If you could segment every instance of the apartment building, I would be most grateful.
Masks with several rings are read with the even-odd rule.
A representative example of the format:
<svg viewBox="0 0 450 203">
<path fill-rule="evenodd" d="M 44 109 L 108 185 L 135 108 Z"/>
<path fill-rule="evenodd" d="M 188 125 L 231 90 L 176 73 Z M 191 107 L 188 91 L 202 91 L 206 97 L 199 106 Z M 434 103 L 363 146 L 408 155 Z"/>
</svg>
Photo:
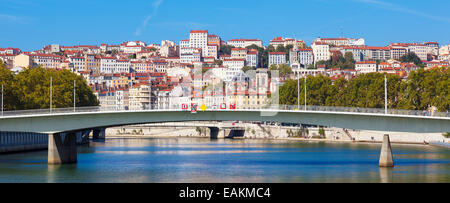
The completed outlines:
<svg viewBox="0 0 450 203">
<path fill-rule="evenodd" d="M 263 44 L 261 40 L 257 39 L 232 39 L 227 42 L 227 45 L 233 46 L 237 48 L 245 48 L 252 45 L 255 45 L 262 48 L 263 46 Z"/>
<path fill-rule="evenodd" d="M 231 58 L 234 59 L 246 59 L 247 57 L 247 49 L 245 48 L 232 48 L 231 53 Z"/>
<path fill-rule="evenodd" d="M 364 61 L 362 62 L 356 62 L 355 67 L 355 68 L 358 72 L 359 73 L 363 74 L 368 73 L 377 72 L 377 65 L 376 61 Z"/>
<path fill-rule="evenodd" d="M 327 44 L 323 42 L 314 42 L 311 46 L 313 52 L 314 58 L 314 63 L 316 63 L 319 61 L 326 61 L 330 59 L 330 46 Z"/>
<path fill-rule="evenodd" d="M 246 55 L 246 66 L 254 67 L 258 67 L 259 62 L 258 51 L 253 49 L 251 50 L 249 50 Z"/>
<path fill-rule="evenodd" d="M 274 65 L 285 64 L 286 64 L 286 53 L 284 52 L 269 52 L 268 58 L 269 62 L 269 67 L 274 64 Z"/>
</svg>

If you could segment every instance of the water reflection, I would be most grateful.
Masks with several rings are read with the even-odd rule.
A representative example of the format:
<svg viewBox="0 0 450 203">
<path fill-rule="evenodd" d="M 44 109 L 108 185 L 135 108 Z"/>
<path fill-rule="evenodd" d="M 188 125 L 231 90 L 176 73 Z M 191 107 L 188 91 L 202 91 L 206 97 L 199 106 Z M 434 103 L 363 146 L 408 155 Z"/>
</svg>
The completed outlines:
<svg viewBox="0 0 450 203">
<path fill-rule="evenodd" d="M 393 168 L 391 167 L 381 167 L 379 168 L 380 178 L 380 182 L 383 183 L 392 183 L 393 181 Z"/>
</svg>

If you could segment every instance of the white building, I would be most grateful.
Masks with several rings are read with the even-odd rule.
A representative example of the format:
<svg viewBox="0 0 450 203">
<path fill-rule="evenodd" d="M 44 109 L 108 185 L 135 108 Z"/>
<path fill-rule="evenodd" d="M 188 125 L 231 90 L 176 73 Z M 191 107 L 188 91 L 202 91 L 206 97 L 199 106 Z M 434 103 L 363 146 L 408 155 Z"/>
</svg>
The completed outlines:
<svg viewBox="0 0 450 203">
<path fill-rule="evenodd" d="M 144 83 L 140 84 L 137 84 L 130 88 L 129 93 L 129 109 L 132 110 L 141 110 L 150 109 L 150 89 L 148 83 L 144 84 Z"/>
<path fill-rule="evenodd" d="M 313 53 L 312 49 L 300 49 L 299 50 L 298 45 L 294 45 L 294 46 L 290 51 L 290 61 L 291 67 L 293 64 L 297 64 L 305 68 L 310 65 L 314 63 Z"/>
<path fill-rule="evenodd" d="M 365 44 L 365 40 L 362 38 L 357 39 L 351 38 L 318 38 L 313 42 L 322 42 L 329 45 L 334 46 L 364 46 Z"/>
<path fill-rule="evenodd" d="M 127 60 L 120 60 L 113 57 L 101 57 L 100 60 L 100 72 L 103 73 L 129 73 L 131 68 L 131 62 Z"/>
<path fill-rule="evenodd" d="M 263 47 L 263 44 L 261 40 L 257 39 L 232 39 L 227 42 L 227 45 L 233 46 L 237 48 L 245 48 L 252 45 L 255 45 L 259 47 Z"/>
<path fill-rule="evenodd" d="M 269 52 L 268 58 L 269 60 L 269 67 L 274 64 L 277 65 L 282 64 L 286 64 L 286 53 L 284 52 Z"/>
<path fill-rule="evenodd" d="M 87 70 L 86 66 L 85 59 L 84 57 L 70 57 L 69 60 L 70 62 L 73 66 L 73 70 L 74 72 L 78 72 Z"/>
<path fill-rule="evenodd" d="M 189 43 L 189 47 L 196 48 L 201 48 L 202 50 L 202 54 L 203 56 L 207 56 L 208 54 L 208 31 L 206 30 L 192 30 L 190 33 Z"/>
<path fill-rule="evenodd" d="M 122 60 L 116 60 L 116 66 L 113 73 L 130 73 L 131 63 L 129 60 L 125 60 L 121 59 Z"/>
<path fill-rule="evenodd" d="M 167 65 L 168 65 L 167 61 L 161 60 L 155 60 L 153 61 L 152 61 L 154 68 L 153 68 L 156 72 L 161 73 L 167 73 Z"/>
<path fill-rule="evenodd" d="M 428 57 L 428 47 L 426 45 L 416 44 L 414 45 L 409 45 L 408 48 L 409 52 L 413 52 L 414 53 L 423 61 L 427 61 Z"/>
<path fill-rule="evenodd" d="M 134 54 L 139 52 L 143 50 L 143 47 L 136 45 L 128 45 L 124 47 L 123 52 L 127 54 Z"/>
<path fill-rule="evenodd" d="M 298 52 L 298 63 L 302 65 L 303 67 L 307 67 L 312 64 L 314 63 L 313 49 L 299 49 Z"/>
<path fill-rule="evenodd" d="M 226 76 L 225 80 L 227 81 L 231 81 L 232 78 L 237 75 L 237 74 L 242 72 L 242 69 L 245 65 L 245 59 L 225 59 L 223 62 L 223 64 L 226 68 Z"/>
<path fill-rule="evenodd" d="M 442 46 L 439 50 L 439 54 L 442 55 L 446 54 L 450 54 L 450 45 L 445 45 L 447 46 Z"/>
<path fill-rule="evenodd" d="M 187 47 L 185 48 L 181 48 L 180 51 L 180 63 L 187 63 L 191 64 L 195 62 L 200 62 L 202 58 L 202 49 L 200 48 Z"/>
<path fill-rule="evenodd" d="M 362 62 L 356 62 L 355 67 L 355 68 L 358 72 L 359 73 L 363 74 L 368 73 L 377 72 L 377 65 L 376 61 L 364 61 Z"/>
<path fill-rule="evenodd" d="M 17 55 L 21 53 L 21 50 L 18 48 L 14 48 L 8 47 L 10 48 L 0 48 L 0 54 L 4 54 Z"/>
<path fill-rule="evenodd" d="M 428 49 L 427 53 L 432 55 L 434 56 L 438 56 L 439 54 L 439 43 L 435 42 L 424 42 L 424 45 L 428 47 Z"/>
<path fill-rule="evenodd" d="M 400 60 L 402 56 L 406 55 L 408 52 L 407 48 L 395 47 L 390 47 L 390 53 L 391 59 L 398 60 Z"/>
<path fill-rule="evenodd" d="M 442 61 L 446 61 L 449 62 L 450 60 L 450 54 L 441 54 L 440 56 L 439 54 L 438 60 Z"/>
<path fill-rule="evenodd" d="M 386 60 L 391 59 L 391 51 L 389 47 L 374 47 L 368 46 L 364 48 L 369 51 L 367 56 L 368 60 L 382 60 L 382 61 Z"/>
<path fill-rule="evenodd" d="M 345 53 L 350 52 L 351 52 L 355 61 L 360 62 L 358 61 L 363 61 L 368 60 L 368 50 L 363 47 L 345 47 L 341 49 L 340 50 L 341 54 L 342 52 L 342 56 L 345 56 Z"/>
<path fill-rule="evenodd" d="M 180 48 L 188 48 L 190 46 L 190 42 L 189 39 L 185 39 L 187 40 L 181 40 L 180 43 Z"/>
<path fill-rule="evenodd" d="M 215 45 L 209 45 L 207 46 L 206 55 L 203 55 L 203 57 L 214 57 L 214 59 L 217 59 L 218 58 L 219 46 Z"/>
<path fill-rule="evenodd" d="M 246 59 L 247 57 L 247 49 L 245 48 L 232 48 L 231 53 L 231 58 L 234 59 Z"/>
<path fill-rule="evenodd" d="M 258 65 L 259 58 L 258 57 L 258 51 L 254 50 L 251 50 L 247 52 L 246 61 L 246 66 L 255 67 L 259 66 Z"/>
<path fill-rule="evenodd" d="M 128 90 L 120 90 L 116 91 L 111 91 L 99 93 L 97 96 L 100 103 L 100 106 L 109 110 L 128 110 L 129 94 Z"/>
<path fill-rule="evenodd" d="M 303 48 L 304 46 L 304 42 L 303 40 L 299 40 L 291 38 L 275 37 L 270 41 L 269 45 L 271 45 L 276 48 L 280 45 L 283 45 L 285 47 L 289 45 L 295 46 L 296 44 L 299 47 Z"/>
<path fill-rule="evenodd" d="M 128 110 L 129 106 L 129 90 L 119 90 L 117 91 L 116 92 L 116 100 L 117 110 Z"/>
<path fill-rule="evenodd" d="M 297 79 L 299 77 L 301 78 L 307 76 L 316 76 L 320 74 L 323 75 L 325 75 L 326 72 L 324 68 L 312 69 L 308 69 L 303 68 L 299 69 L 293 69 L 293 72 Z"/>
<path fill-rule="evenodd" d="M 31 54 L 28 56 L 30 56 L 33 62 L 33 67 L 36 66 L 40 66 L 44 68 L 53 69 L 57 69 L 62 61 L 62 57 L 58 55 L 46 54 Z M 14 60 L 14 56 L 12 56 L 12 60 Z"/>
<path fill-rule="evenodd" d="M 330 53 L 329 48 L 331 47 L 327 44 L 323 42 L 314 42 L 311 46 L 314 56 L 314 63 L 316 63 L 319 61 L 326 61 L 330 59 Z"/>
</svg>

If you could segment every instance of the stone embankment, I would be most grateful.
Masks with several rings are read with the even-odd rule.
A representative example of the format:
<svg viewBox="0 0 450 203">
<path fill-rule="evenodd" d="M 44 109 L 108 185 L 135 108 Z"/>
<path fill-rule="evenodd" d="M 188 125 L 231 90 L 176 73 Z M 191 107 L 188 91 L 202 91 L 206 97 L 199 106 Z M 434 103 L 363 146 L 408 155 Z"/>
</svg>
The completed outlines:
<svg viewBox="0 0 450 203">
<path fill-rule="evenodd" d="M 419 133 L 390 132 L 376 131 L 365 131 L 336 128 L 324 128 L 325 137 L 322 139 L 319 132 L 319 128 L 308 128 L 307 133 L 303 133 L 302 130 L 297 127 L 292 127 L 273 125 L 263 125 L 247 123 L 238 123 L 234 125 L 245 129 L 244 139 L 282 139 L 305 140 L 339 141 L 370 142 L 382 142 L 384 134 L 389 134 L 392 143 L 424 144 L 433 143 L 448 143 L 449 139 L 444 137 L 442 133 L 427 133 L 423 134 Z M 209 129 L 206 127 L 161 127 L 163 126 L 154 127 L 142 125 L 143 126 L 131 126 L 111 128 L 107 129 L 106 133 L 108 137 L 209 137 Z M 295 136 L 296 135 L 301 135 L 301 137 Z"/>
</svg>

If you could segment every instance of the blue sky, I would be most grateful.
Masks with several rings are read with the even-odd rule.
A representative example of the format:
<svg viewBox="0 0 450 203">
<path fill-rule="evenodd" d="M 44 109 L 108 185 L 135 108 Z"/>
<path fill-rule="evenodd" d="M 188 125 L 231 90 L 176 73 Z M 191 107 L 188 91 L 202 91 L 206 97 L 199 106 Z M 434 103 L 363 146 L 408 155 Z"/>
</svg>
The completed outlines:
<svg viewBox="0 0 450 203">
<path fill-rule="evenodd" d="M 165 39 L 177 42 L 188 37 L 189 29 L 206 29 L 226 40 L 237 38 L 260 38 L 266 46 L 271 38 L 278 36 L 295 37 L 305 40 L 308 44 L 317 37 L 340 37 L 342 29 L 345 37 L 364 37 L 367 45 L 383 46 L 393 42 L 412 42 L 435 41 L 441 44 L 450 44 L 450 1 L 446 0 L 326 0 L 229 0 L 225 1 L 213 0 L 130 0 L 126 1 L 94 0 L 63 1 L 58 0 L 0 0 L 0 47 L 17 47 L 27 51 L 39 49 L 48 44 L 77 45 L 81 44 L 98 45 L 102 43 L 118 44 L 125 41 L 140 40 L 149 43 L 158 43 Z"/>
</svg>

